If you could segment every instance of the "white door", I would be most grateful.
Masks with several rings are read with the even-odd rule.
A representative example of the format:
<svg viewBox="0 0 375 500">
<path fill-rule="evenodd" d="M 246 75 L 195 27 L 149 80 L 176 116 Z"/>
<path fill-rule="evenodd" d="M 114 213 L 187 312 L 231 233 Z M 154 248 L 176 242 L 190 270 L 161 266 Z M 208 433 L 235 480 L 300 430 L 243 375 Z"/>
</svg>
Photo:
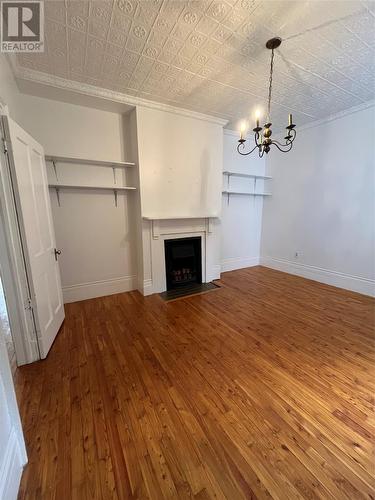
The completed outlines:
<svg viewBox="0 0 375 500">
<path fill-rule="evenodd" d="M 31 277 L 31 287 L 35 303 L 30 304 L 33 308 L 37 327 L 39 349 L 41 357 L 45 359 L 65 317 L 60 277 L 52 218 L 44 153 L 43 147 L 10 118 L 3 117 L 12 179 L 18 214 L 21 235 L 23 242 L 26 267 Z"/>
</svg>

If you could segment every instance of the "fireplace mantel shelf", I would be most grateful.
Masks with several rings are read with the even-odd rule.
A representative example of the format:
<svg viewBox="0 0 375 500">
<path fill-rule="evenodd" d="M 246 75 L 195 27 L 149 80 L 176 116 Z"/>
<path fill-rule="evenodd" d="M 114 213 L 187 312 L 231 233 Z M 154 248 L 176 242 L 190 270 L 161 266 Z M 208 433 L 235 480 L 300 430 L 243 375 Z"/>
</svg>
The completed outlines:
<svg viewBox="0 0 375 500">
<path fill-rule="evenodd" d="M 180 221 L 189 220 L 204 220 L 204 225 L 206 233 L 209 234 L 212 232 L 212 224 L 211 220 L 220 218 L 218 216 L 200 215 L 190 215 L 188 216 L 176 216 L 172 217 L 162 216 L 142 216 L 143 220 L 150 221 L 151 225 L 152 238 L 155 240 L 159 238 L 160 234 L 160 225 L 162 225 L 163 221 L 173 221 L 182 220 Z"/>
</svg>

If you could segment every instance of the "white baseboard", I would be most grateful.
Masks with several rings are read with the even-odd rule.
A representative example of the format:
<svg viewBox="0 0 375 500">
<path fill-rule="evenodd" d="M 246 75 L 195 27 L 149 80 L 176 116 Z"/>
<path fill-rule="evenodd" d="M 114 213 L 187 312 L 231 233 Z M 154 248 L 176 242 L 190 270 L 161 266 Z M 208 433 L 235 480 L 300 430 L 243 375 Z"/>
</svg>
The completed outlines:
<svg viewBox="0 0 375 500">
<path fill-rule="evenodd" d="M 232 258 L 223 260 L 221 264 L 221 271 L 224 272 L 250 267 L 254 266 L 259 265 L 259 257 L 241 257 L 237 258 Z"/>
<path fill-rule="evenodd" d="M 297 275 L 303 277 L 330 285 L 371 296 L 375 296 L 375 280 L 368 279 L 322 268 L 305 264 L 297 263 L 282 259 L 270 257 L 261 257 L 260 264 L 264 266 L 291 274 Z"/>
<path fill-rule="evenodd" d="M 63 293 L 64 303 L 68 303 L 104 296 L 130 291 L 136 289 L 137 285 L 137 276 L 126 276 L 119 278 L 73 285 L 63 288 Z"/>
<path fill-rule="evenodd" d="M 206 278 L 206 282 L 211 282 L 211 281 L 220 279 L 221 267 L 220 265 L 214 265 L 216 266 L 211 266 L 210 272 L 207 273 Z"/>
<path fill-rule="evenodd" d="M 23 465 L 17 439 L 16 433 L 13 428 L 8 440 L 2 462 L 0 465 L 0 498 L 8 500 L 16 500 L 17 498 L 19 487 L 23 469 Z"/>
</svg>

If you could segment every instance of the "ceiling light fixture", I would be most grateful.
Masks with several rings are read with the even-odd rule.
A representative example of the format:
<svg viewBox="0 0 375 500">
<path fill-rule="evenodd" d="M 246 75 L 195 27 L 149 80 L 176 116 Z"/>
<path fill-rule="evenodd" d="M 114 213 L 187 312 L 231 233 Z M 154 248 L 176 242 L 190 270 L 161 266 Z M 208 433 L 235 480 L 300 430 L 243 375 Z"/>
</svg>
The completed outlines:
<svg viewBox="0 0 375 500">
<path fill-rule="evenodd" d="M 272 145 L 276 146 L 281 152 L 289 152 L 292 148 L 294 140 L 296 136 L 295 124 L 292 123 L 292 114 L 289 114 L 289 119 L 288 126 L 286 126 L 287 134 L 284 138 L 285 143 L 281 143 L 271 138 L 272 132 L 271 128 L 270 115 L 272 88 L 274 60 L 274 50 L 280 46 L 282 40 L 278 36 L 267 41 L 266 45 L 267 49 L 271 50 L 270 75 L 269 79 L 268 102 L 268 106 L 267 123 L 265 123 L 264 127 L 260 127 L 259 122 L 259 113 L 256 114 L 256 127 L 253 129 L 255 144 L 254 148 L 247 152 L 244 152 L 246 139 L 244 138 L 245 134 L 245 124 L 242 122 L 239 143 L 236 150 L 242 155 L 248 155 L 258 148 L 259 157 L 263 157 L 264 153 L 268 154 Z"/>
</svg>

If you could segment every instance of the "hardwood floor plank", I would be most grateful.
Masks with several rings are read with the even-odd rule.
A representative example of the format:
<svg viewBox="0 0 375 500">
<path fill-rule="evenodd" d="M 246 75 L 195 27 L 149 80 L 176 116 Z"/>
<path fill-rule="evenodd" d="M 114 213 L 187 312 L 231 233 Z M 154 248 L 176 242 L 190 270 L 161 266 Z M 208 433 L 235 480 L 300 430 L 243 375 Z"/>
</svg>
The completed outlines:
<svg viewBox="0 0 375 500">
<path fill-rule="evenodd" d="M 256 267 L 223 274 L 219 290 L 211 294 L 193 296 L 173 302 L 164 302 L 157 296 L 143 297 L 136 291 L 66 305 L 65 322 L 47 359 L 16 370 L 16 386 L 30 462 L 23 473 L 19 499 L 186 499 L 190 498 L 205 499 L 375 499 L 374 443 L 375 425 L 374 411 L 375 371 L 374 363 L 375 299 L 261 267 Z"/>
</svg>

